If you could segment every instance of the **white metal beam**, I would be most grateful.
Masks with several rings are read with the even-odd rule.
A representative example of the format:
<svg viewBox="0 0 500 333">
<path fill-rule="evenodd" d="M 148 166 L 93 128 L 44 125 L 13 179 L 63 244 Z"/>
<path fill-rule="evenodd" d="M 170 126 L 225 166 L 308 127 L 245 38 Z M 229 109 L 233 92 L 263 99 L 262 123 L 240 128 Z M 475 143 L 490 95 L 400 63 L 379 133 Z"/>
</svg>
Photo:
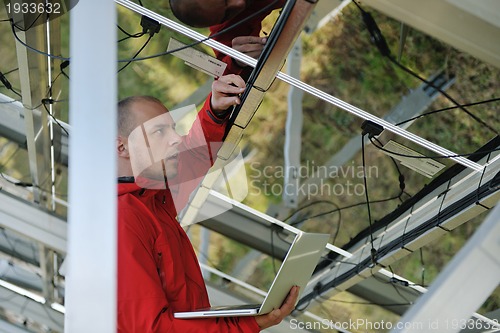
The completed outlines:
<svg viewBox="0 0 500 333">
<path fill-rule="evenodd" d="M 66 276 L 66 309 L 65 332 L 71 333 L 106 332 L 116 332 L 116 319 L 117 225 L 117 173 L 115 148 L 117 116 L 117 94 L 116 6 L 112 0 L 90 0 L 79 2 L 70 12 L 71 35 L 70 48 L 71 57 L 70 116 L 73 125 L 70 140 L 69 197 L 70 204 L 68 218 L 68 272 Z"/>
</svg>

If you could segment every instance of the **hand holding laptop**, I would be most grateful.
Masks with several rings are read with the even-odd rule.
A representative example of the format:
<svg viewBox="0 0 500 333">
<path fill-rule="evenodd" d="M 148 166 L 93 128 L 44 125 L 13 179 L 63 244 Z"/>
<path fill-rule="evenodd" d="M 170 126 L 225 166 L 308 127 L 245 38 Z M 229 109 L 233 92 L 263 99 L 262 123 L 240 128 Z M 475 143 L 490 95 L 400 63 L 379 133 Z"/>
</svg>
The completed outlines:
<svg viewBox="0 0 500 333">
<path fill-rule="evenodd" d="M 257 322 L 261 328 L 271 326 L 279 322 L 293 310 L 297 301 L 300 296 L 300 288 L 304 288 L 307 284 L 329 239 L 329 234 L 319 234 L 302 232 L 297 234 L 288 251 L 262 304 L 248 304 L 228 306 L 218 306 L 202 309 L 174 313 L 175 318 L 233 317 L 238 316 L 255 316 L 259 318 Z"/>
<path fill-rule="evenodd" d="M 299 293 L 299 286 L 293 286 L 288 295 L 283 303 L 279 309 L 276 309 L 267 314 L 263 315 L 256 316 L 255 319 L 261 330 L 263 330 L 269 327 L 274 326 L 278 324 L 287 316 L 293 311 L 297 302 L 298 297 Z"/>
</svg>

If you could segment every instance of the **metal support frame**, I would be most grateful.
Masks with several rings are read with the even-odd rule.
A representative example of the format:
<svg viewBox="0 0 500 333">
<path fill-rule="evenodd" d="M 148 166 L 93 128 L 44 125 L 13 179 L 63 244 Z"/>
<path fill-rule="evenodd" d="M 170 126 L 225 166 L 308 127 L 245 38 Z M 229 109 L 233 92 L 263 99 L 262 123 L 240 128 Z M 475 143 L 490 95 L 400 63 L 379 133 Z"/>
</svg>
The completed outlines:
<svg viewBox="0 0 500 333">
<path fill-rule="evenodd" d="M 298 194 L 298 189 L 300 181 L 298 173 L 301 163 L 301 147 L 302 135 L 303 113 L 302 103 L 304 92 L 296 87 L 290 87 L 288 94 L 288 111 L 285 132 L 284 157 L 284 167 L 285 171 L 283 188 L 286 189 L 283 193 L 283 202 L 287 207 L 296 208 L 298 204 L 297 198 Z M 288 56 L 287 63 L 287 72 L 293 77 L 300 78 L 302 54 L 302 44 L 300 36 Z"/>
<path fill-rule="evenodd" d="M 374 234 L 373 246 L 378 253 L 377 265 L 371 265 L 371 246 L 370 237 L 366 237 L 356 245 L 349 247 L 354 256 L 334 264 L 324 262 L 330 273 L 326 276 L 318 275 L 312 278 L 313 283 L 305 289 L 303 301 L 314 298 L 317 293 L 324 293 L 335 288 L 335 292 L 342 291 L 371 276 L 380 269 L 387 266 L 455 228 L 482 212 L 496 204 L 500 197 L 500 190 L 487 190 L 490 182 L 500 169 L 500 160 L 493 158 L 499 154 L 496 152 L 483 158 L 481 162 L 489 165 L 483 174 L 478 174 L 467 168 L 423 198 L 398 217 L 384 229 Z M 322 286 L 320 290 L 313 290 L 319 282 Z M 418 235 L 410 237 L 412 231 L 418 231 Z M 488 162 L 493 159 L 494 163 Z"/>
<path fill-rule="evenodd" d="M 25 109 L 21 103 L 15 101 L 9 97 L 3 94 L 0 94 L 0 100 L 2 112 L 0 112 L 0 135 L 17 144 L 21 147 L 26 148 L 27 144 L 27 133 L 25 125 Z M 65 166 L 68 166 L 68 136 L 58 125 L 53 128 L 53 138 L 54 148 L 60 150 L 55 150 L 54 153 L 59 158 L 54 162 L 59 163 Z M 36 109 L 31 111 L 35 124 L 42 124 L 42 111 Z M 69 133 L 70 129 L 70 125 L 58 119 L 58 123 L 62 125 Z"/>
<path fill-rule="evenodd" d="M 35 207 L 31 204 L 19 200 L 5 193 L 0 192 L 0 201 L 3 203 L 0 206 L 0 226 L 7 228 L 23 236 L 39 241 L 49 247 L 63 254 L 66 253 L 66 236 L 67 226 L 66 222 Z"/>
<path fill-rule="evenodd" d="M 404 328 L 392 330 L 396 333 L 422 332 L 419 325 L 423 325 L 424 329 L 452 333 L 468 327 L 467 324 L 476 323 L 468 321 L 471 315 L 484 301 L 500 283 L 500 260 L 498 256 L 500 252 L 500 205 L 493 209 L 481 226 L 467 243 L 457 254 L 436 279 L 426 294 L 422 296 L 412 308 L 399 321 L 404 324 Z M 488 325 L 489 329 L 500 329 L 500 324 L 495 326 Z"/>
<path fill-rule="evenodd" d="M 206 203 L 226 207 L 228 203 L 233 205 L 233 209 L 201 223 L 206 227 L 268 255 L 273 255 L 277 258 L 283 258 L 290 246 L 280 238 L 286 239 L 286 233 L 281 237 L 275 237 L 274 251 L 270 248 L 269 238 L 271 226 L 280 227 L 292 233 L 300 232 L 299 230 L 263 213 L 257 211 L 243 204 L 234 201 L 212 190 Z M 353 280 L 352 285 L 345 290 L 370 301 L 381 303 L 377 295 L 382 295 L 387 300 L 387 304 L 402 303 L 401 306 L 391 306 L 388 310 L 401 315 L 408 309 L 409 305 L 404 305 L 400 298 L 404 297 L 409 302 L 414 302 L 421 294 L 425 293 L 426 289 L 377 265 L 373 271 L 373 275 L 365 276 Z M 337 272 L 338 267 L 333 269 L 327 268 L 317 271 L 304 291 L 304 296 L 307 296 L 307 292 L 315 287 L 318 281 L 325 281 Z M 328 244 L 327 248 L 343 257 L 342 261 L 353 261 L 351 253 Z M 409 282 L 408 287 L 391 284 L 391 278 Z M 456 216 L 454 222 L 471 218 L 471 211 L 465 211 L 463 216 Z M 486 324 L 492 323 L 490 319 L 475 313 L 474 317 Z M 335 289 L 328 292 L 331 296 L 341 290 Z M 469 170 L 465 170 L 471 174 L 476 174 Z M 425 197 L 422 202 L 428 201 Z M 489 198 L 488 202 L 495 198 Z M 480 213 L 476 210 L 475 214 Z"/>
<path fill-rule="evenodd" d="M 54 269 L 54 251 L 47 248 L 43 244 L 39 244 L 40 266 L 42 272 L 43 290 L 43 296 L 47 302 L 51 303 L 55 302 L 55 288 L 54 277 L 56 273 Z"/>
<path fill-rule="evenodd" d="M 46 92 L 44 90 L 49 83 L 48 72 L 50 69 L 46 58 L 32 52 L 16 40 L 16 47 L 21 85 L 22 100 L 25 108 L 24 119 L 26 131 L 27 146 L 29 158 L 31 178 L 33 183 L 38 186 L 33 187 L 34 201 L 42 207 L 48 208 L 51 207 L 51 202 L 45 193 L 50 193 L 51 184 L 50 139 L 47 113 L 41 113 L 41 121 L 35 122 L 34 110 L 40 106 L 42 98 Z M 37 49 L 46 50 L 51 42 L 47 37 L 47 33 L 50 29 L 50 24 L 44 23 L 45 24 L 35 25 L 26 31 L 22 31 L 17 29 L 16 34 L 21 41 Z M 29 14 L 13 13 L 13 18 L 15 22 L 23 22 Z M 12 0 L 13 5 L 16 1 Z M 57 52 L 59 50 L 51 50 Z"/>
<path fill-rule="evenodd" d="M 65 332 L 71 333 L 106 332 L 116 332 L 117 248 L 117 194 L 116 181 L 117 173 L 115 144 L 116 144 L 117 94 L 116 6 L 112 0 L 91 0 L 79 2 L 71 11 L 71 38 L 70 49 L 71 57 L 70 116 L 73 126 L 70 138 L 69 199 L 70 203 L 68 218 L 68 253 L 69 257 L 66 278 L 66 303 Z"/>
</svg>

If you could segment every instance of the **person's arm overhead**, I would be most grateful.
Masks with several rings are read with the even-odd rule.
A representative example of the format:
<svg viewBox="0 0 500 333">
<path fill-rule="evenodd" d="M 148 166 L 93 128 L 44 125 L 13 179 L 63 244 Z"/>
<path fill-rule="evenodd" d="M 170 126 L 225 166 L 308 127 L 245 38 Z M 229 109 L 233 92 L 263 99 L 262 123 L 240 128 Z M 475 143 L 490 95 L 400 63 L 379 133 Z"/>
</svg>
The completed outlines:
<svg viewBox="0 0 500 333">
<path fill-rule="evenodd" d="M 213 39 L 227 46 L 232 47 L 240 51 L 245 53 L 247 46 L 241 48 L 242 41 L 235 38 L 254 37 L 259 37 L 262 27 L 262 21 L 275 9 L 281 8 L 285 4 L 286 0 L 256 0 L 241 13 L 229 20 L 210 27 L 210 36 L 214 36 Z M 215 55 L 218 59 L 227 63 L 225 74 L 237 74 L 247 80 L 252 71 L 252 67 L 242 66 L 235 61 L 230 57 L 218 51 L 214 50 Z M 266 7 L 269 6 L 267 9 L 240 25 L 226 32 L 220 33 L 224 30 L 238 23 Z M 251 44 L 257 44 L 256 40 L 252 40 Z M 255 57 L 255 54 L 248 55 Z"/>
</svg>

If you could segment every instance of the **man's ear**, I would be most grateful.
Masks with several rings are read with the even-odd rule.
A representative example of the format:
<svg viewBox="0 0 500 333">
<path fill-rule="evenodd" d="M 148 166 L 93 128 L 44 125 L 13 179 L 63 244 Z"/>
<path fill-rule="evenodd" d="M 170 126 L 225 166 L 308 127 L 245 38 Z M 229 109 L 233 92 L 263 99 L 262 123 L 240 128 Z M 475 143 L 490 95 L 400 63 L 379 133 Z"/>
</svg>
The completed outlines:
<svg viewBox="0 0 500 333">
<path fill-rule="evenodd" d="M 127 139 L 123 138 L 122 136 L 118 136 L 117 139 L 117 153 L 119 157 L 129 159 L 130 157 L 129 151 L 128 148 L 128 143 Z"/>
</svg>

